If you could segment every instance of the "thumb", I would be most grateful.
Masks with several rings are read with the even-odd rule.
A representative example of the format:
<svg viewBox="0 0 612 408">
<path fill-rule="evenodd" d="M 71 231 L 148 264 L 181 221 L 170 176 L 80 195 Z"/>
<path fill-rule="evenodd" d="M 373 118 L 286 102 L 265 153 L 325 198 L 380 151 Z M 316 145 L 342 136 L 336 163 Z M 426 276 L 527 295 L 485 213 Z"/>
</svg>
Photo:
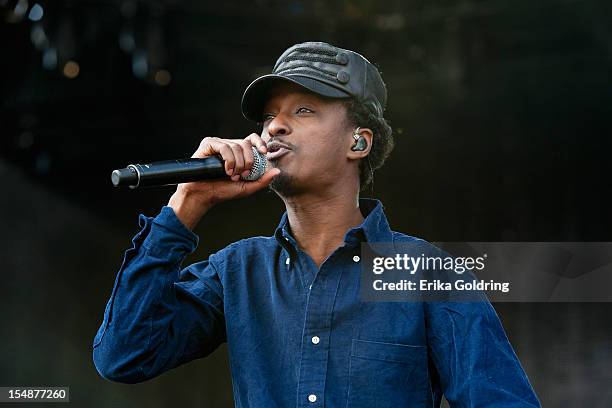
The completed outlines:
<svg viewBox="0 0 612 408">
<path fill-rule="evenodd" d="M 250 194 L 255 192 L 269 185 L 274 179 L 276 177 L 281 174 L 281 170 L 277 168 L 273 168 L 268 171 L 264 173 L 265 174 L 256 181 L 248 182 L 244 182 L 244 187 L 245 193 Z"/>
</svg>

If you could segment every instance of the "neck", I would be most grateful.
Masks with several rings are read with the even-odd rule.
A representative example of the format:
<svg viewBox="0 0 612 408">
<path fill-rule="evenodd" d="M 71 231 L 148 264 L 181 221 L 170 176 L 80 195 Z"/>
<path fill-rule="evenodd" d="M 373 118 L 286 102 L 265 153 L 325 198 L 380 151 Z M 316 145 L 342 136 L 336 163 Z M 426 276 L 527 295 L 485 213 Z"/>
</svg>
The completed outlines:
<svg viewBox="0 0 612 408">
<path fill-rule="evenodd" d="M 344 242 L 344 236 L 349 229 L 361 224 L 364 219 L 359 208 L 358 199 L 358 190 L 349 194 L 339 188 L 336 193 L 332 193 L 312 195 L 308 194 L 287 198 L 282 198 L 286 206 L 289 224 L 293 235 L 301 249 L 311 257 L 318 267 Z"/>
</svg>

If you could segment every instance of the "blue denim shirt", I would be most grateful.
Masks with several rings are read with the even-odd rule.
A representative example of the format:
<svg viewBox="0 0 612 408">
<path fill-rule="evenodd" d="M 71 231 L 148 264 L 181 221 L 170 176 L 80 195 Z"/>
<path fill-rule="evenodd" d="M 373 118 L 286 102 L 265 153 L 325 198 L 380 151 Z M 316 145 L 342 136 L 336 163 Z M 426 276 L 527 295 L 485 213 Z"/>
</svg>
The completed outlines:
<svg viewBox="0 0 612 408">
<path fill-rule="evenodd" d="M 194 359 L 205 357 L 225 341 L 228 346 L 235 407 L 349 407 L 354 408 L 395 407 L 438 407 L 443 393 L 452 407 L 540 407 L 539 402 L 506 336 L 496 312 L 488 301 L 467 303 L 433 302 L 362 302 L 359 295 L 360 267 L 353 257 L 360 254 L 360 242 L 410 242 L 418 239 L 391 230 L 378 200 L 359 200 L 365 222 L 346 233 L 344 243 L 331 254 L 319 268 L 299 247 L 290 232 L 285 212 L 273 237 L 256 237 L 238 241 L 213 254 L 206 260 L 182 268 L 183 259 L 196 248 L 199 238 L 179 221 L 170 207 L 164 207 L 156 218 L 140 216 L 141 231 L 133 238 L 133 247 L 126 252 L 101 324 L 93 343 L 93 358 L 98 372 L 106 379 L 127 383 L 141 382 Z"/>
</svg>

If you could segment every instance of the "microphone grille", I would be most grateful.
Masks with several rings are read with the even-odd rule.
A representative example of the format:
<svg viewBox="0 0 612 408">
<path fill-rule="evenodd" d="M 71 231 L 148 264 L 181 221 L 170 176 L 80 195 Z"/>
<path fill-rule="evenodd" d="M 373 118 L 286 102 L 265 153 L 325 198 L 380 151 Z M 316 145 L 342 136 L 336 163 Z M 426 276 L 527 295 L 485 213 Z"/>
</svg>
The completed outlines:
<svg viewBox="0 0 612 408">
<path fill-rule="evenodd" d="M 259 179 L 265 173 L 267 166 L 267 160 L 265 155 L 259 152 L 256 148 L 252 146 L 252 150 L 254 159 L 253 165 L 248 175 L 242 178 L 243 180 L 248 181 L 254 181 Z"/>
</svg>

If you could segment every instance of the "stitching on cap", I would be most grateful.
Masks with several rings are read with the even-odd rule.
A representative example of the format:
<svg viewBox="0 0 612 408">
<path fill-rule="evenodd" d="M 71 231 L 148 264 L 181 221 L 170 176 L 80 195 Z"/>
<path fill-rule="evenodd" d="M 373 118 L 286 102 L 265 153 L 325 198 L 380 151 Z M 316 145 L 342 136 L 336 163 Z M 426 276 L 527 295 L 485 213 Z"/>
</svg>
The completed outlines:
<svg viewBox="0 0 612 408">
<path fill-rule="evenodd" d="M 298 52 L 313 53 L 317 53 L 321 54 L 335 57 L 336 55 L 336 51 L 324 49 L 325 48 L 305 47 L 298 47 L 300 48 L 295 48 L 294 51 Z"/>
<path fill-rule="evenodd" d="M 316 69 L 309 65 L 302 64 L 296 65 L 289 67 L 285 67 L 275 72 L 278 74 L 288 71 L 292 71 L 290 73 L 299 72 L 311 74 L 317 74 L 326 79 L 334 79 L 336 75 L 336 72 L 328 71 L 323 69 L 317 68 Z M 300 69 L 298 68 L 309 68 L 308 70 Z M 322 74 L 324 73 L 333 78 L 326 77 L 328 76 Z"/>
<path fill-rule="evenodd" d="M 313 56 L 297 56 L 293 55 L 288 57 L 287 57 L 282 60 L 281 63 L 286 62 L 299 60 L 317 62 L 322 62 L 336 65 L 340 65 L 337 62 L 334 58 L 323 57 Z"/>
</svg>

